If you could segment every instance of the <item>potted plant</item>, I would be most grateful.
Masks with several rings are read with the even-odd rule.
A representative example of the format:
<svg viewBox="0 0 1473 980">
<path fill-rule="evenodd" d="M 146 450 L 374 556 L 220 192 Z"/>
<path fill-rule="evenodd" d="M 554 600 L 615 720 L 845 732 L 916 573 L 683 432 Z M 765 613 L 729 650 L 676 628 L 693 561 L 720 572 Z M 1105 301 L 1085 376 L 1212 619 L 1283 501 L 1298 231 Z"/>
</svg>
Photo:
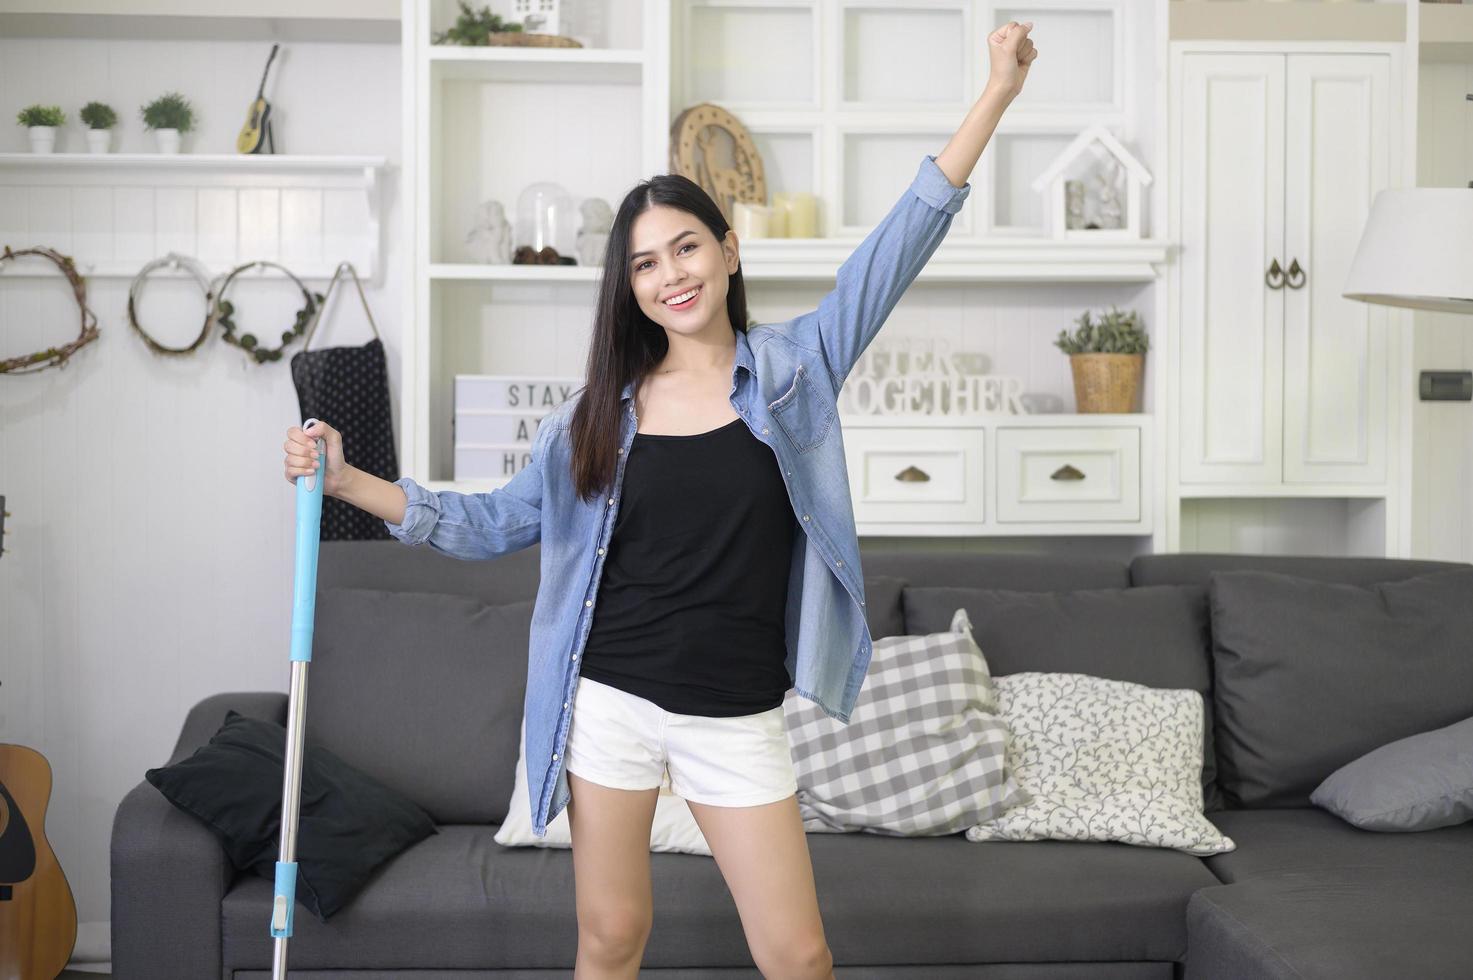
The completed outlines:
<svg viewBox="0 0 1473 980">
<path fill-rule="evenodd" d="M 505 22 L 487 7 L 475 12 L 465 0 L 456 0 L 461 11 L 455 24 L 448 29 L 433 36 L 431 43 L 478 46 L 494 44 L 491 35 L 523 31 L 521 23 Z"/>
<path fill-rule="evenodd" d="M 60 106 L 44 106 L 37 104 L 22 109 L 18 115 L 18 124 L 28 127 L 32 153 L 53 153 L 57 128 L 65 124 L 66 116 Z"/>
<path fill-rule="evenodd" d="M 86 104 L 80 111 L 80 117 L 88 127 L 86 135 L 90 153 L 109 153 L 111 129 L 117 122 L 116 112 L 108 105 L 94 101 Z"/>
<path fill-rule="evenodd" d="M 154 131 L 159 153 L 169 154 L 179 153 L 182 134 L 193 129 L 195 121 L 194 109 L 190 102 L 177 92 L 169 92 L 140 108 L 145 127 Z"/>
<path fill-rule="evenodd" d="M 1149 338 L 1140 328 L 1136 311 L 1121 312 L 1112 305 L 1110 312 L 1099 317 L 1098 323 L 1093 322 L 1087 309 L 1077 321 L 1079 329 L 1071 336 L 1067 330 L 1061 331 L 1054 344 L 1070 356 L 1077 410 L 1081 413 L 1133 413 L 1143 367 L 1144 355 L 1149 346 Z"/>
</svg>

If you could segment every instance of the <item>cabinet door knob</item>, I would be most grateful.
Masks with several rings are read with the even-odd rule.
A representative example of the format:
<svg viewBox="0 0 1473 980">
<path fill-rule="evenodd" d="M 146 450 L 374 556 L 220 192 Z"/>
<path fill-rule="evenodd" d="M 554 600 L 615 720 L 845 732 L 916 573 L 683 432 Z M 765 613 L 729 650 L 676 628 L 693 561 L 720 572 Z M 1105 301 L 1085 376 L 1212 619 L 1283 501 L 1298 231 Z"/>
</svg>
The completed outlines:
<svg viewBox="0 0 1473 980">
<path fill-rule="evenodd" d="M 1270 267 L 1266 274 L 1265 279 L 1267 285 L 1272 289 L 1281 289 L 1283 286 L 1283 271 L 1277 259 L 1278 258 L 1274 258 Z M 1273 281 L 1276 277 L 1280 280 L 1277 284 Z"/>
<path fill-rule="evenodd" d="M 1305 283 L 1305 275 L 1296 258 L 1291 261 L 1286 281 L 1290 288 L 1297 289 L 1301 288 Z M 1294 281 L 1295 275 L 1299 277 L 1298 283 Z"/>
<path fill-rule="evenodd" d="M 895 479 L 901 482 L 928 482 L 931 478 L 926 472 L 913 465 L 911 465 L 896 474 Z"/>
</svg>

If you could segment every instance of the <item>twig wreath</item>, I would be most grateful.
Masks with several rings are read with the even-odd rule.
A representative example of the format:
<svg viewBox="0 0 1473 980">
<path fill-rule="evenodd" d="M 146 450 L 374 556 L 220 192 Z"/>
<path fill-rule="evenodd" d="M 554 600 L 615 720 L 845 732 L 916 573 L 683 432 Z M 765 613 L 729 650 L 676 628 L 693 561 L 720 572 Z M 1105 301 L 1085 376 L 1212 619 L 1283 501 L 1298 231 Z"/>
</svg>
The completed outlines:
<svg viewBox="0 0 1473 980">
<path fill-rule="evenodd" d="M 55 262 L 72 287 L 80 312 L 80 334 L 76 339 L 61 347 L 52 347 L 42 351 L 0 361 L 0 374 L 33 373 L 47 368 L 55 364 L 64 367 L 72 354 L 99 336 L 96 315 L 86 306 L 86 288 L 84 279 L 77 273 L 73 259 L 49 247 L 42 246 L 16 251 L 5 245 L 0 262 L 13 260 L 27 255 L 37 255 Z"/>
<path fill-rule="evenodd" d="M 214 296 L 212 282 L 207 275 L 203 266 L 197 260 L 171 252 L 163 257 L 151 261 L 142 267 L 130 286 L 127 308 L 129 323 L 155 353 L 170 355 L 181 355 L 195 351 L 205 340 L 210 333 Z M 205 294 L 206 311 L 200 334 L 188 347 L 181 348 L 171 347 L 157 342 L 143 329 L 137 318 L 137 301 L 142 289 L 143 282 L 150 273 L 164 266 L 176 268 L 183 267 L 200 286 Z"/>
<path fill-rule="evenodd" d="M 306 325 L 311 321 L 324 298 L 323 294 L 310 292 L 297 276 L 280 264 L 264 260 L 259 260 L 240 265 L 226 274 L 216 296 L 210 320 L 221 324 L 226 341 L 243 349 L 259 363 L 281 360 L 283 350 L 297 337 L 301 335 Z M 235 308 L 224 296 L 238 274 L 254 267 L 273 267 L 279 269 L 298 286 L 304 298 L 304 306 L 297 312 L 293 329 L 281 333 L 282 344 L 275 348 L 263 348 L 254 334 L 249 333 L 236 337 L 233 319 Z"/>
</svg>

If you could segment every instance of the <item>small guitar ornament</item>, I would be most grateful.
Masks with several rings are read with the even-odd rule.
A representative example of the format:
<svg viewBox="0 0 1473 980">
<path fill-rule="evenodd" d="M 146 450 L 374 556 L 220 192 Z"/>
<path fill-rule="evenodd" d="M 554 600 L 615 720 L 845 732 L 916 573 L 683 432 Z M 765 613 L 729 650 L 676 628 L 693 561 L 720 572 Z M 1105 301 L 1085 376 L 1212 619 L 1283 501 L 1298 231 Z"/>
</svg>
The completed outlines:
<svg viewBox="0 0 1473 980">
<path fill-rule="evenodd" d="M 77 914 L 72 892 L 45 835 L 46 810 L 52 788 L 51 767 L 42 754 L 26 746 L 0 743 L 0 979 L 9 980 L 54 980 L 70 960 L 77 936 Z"/>
<path fill-rule="evenodd" d="M 270 147 L 269 152 L 275 154 L 274 135 L 270 120 L 270 103 L 263 96 L 267 75 L 278 49 L 279 45 L 273 44 L 261 81 L 256 98 L 250 106 L 247 119 L 237 139 L 237 150 L 243 154 L 257 154 L 262 152 L 263 139 Z"/>
</svg>

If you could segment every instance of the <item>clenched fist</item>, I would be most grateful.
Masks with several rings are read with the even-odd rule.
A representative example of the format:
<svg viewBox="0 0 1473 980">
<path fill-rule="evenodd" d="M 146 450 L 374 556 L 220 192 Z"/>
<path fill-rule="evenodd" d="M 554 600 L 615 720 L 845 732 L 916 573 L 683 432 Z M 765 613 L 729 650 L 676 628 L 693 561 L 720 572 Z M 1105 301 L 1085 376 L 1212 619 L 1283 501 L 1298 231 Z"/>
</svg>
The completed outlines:
<svg viewBox="0 0 1473 980">
<path fill-rule="evenodd" d="M 988 87 L 1015 96 L 1020 92 L 1026 80 L 1030 65 L 1037 57 L 1038 53 L 1029 36 L 1033 22 L 1020 23 L 1011 21 L 992 32 L 987 38 L 990 67 Z"/>
<path fill-rule="evenodd" d="M 323 493 L 334 497 L 346 478 L 348 468 L 343 455 L 341 434 L 325 422 L 314 420 L 307 430 L 295 425 L 289 429 L 285 445 L 285 479 L 294 485 L 297 478 L 319 472 L 323 473 Z M 318 458 L 316 441 L 319 437 L 325 440 L 326 464 L 324 472 L 322 459 Z"/>
</svg>

